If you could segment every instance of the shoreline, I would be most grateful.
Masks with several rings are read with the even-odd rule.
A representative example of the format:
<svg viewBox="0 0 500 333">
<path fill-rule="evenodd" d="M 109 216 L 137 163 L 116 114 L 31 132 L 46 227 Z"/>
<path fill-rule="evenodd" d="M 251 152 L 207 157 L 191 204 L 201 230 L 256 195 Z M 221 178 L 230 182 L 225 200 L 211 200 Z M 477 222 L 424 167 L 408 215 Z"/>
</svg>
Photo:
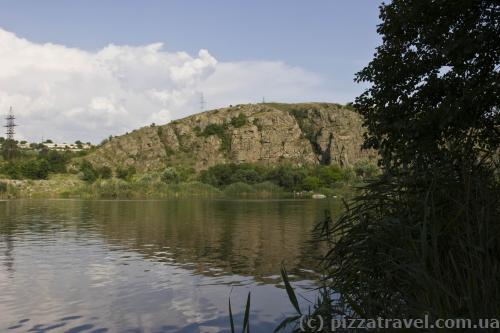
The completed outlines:
<svg viewBox="0 0 500 333">
<path fill-rule="evenodd" d="M 336 189 L 328 189 L 328 194 L 320 191 L 312 191 L 296 193 L 288 192 L 281 188 L 268 182 L 252 185 L 235 183 L 223 188 L 217 188 L 211 185 L 196 181 L 184 182 L 169 184 L 157 181 L 146 182 L 140 181 L 126 181 L 114 178 L 108 179 L 101 179 L 91 184 L 79 179 L 77 175 L 71 174 L 53 174 L 46 180 L 22 180 L 0 179 L 0 183 L 6 184 L 4 191 L 0 191 L 0 200 L 15 200 L 19 199 L 64 200 L 157 200 L 191 198 L 202 198 L 222 200 L 326 200 L 333 199 L 340 200 L 347 197 L 351 197 L 355 191 L 355 185 L 342 184 Z M 325 194 L 325 199 L 316 199 L 311 197 L 315 194 Z"/>
</svg>

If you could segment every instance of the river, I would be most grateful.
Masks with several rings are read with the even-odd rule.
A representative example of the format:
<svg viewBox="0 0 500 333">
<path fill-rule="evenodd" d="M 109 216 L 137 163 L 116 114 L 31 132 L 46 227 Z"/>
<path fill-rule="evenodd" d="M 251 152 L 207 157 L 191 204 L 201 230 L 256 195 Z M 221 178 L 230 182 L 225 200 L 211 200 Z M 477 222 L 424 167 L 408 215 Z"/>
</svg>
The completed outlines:
<svg viewBox="0 0 500 333">
<path fill-rule="evenodd" d="M 236 322 L 241 323 L 247 293 L 251 292 L 251 326 L 253 332 L 270 332 L 285 315 L 293 312 L 279 275 L 281 261 L 285 264 L 301 297 L 301 303 L 307 308 L 307 299 L 315 299 L 313 290 L 318 250 L 309 240 L 311 228 L 334 203 L 323 200 L 216 200 L 185 199 L 162 201 L 17 200 L 0 202 L 0 331 L 17 332 L 193 332 L 229 332 L 228 301 L 230 296 Z"/>
</svg>

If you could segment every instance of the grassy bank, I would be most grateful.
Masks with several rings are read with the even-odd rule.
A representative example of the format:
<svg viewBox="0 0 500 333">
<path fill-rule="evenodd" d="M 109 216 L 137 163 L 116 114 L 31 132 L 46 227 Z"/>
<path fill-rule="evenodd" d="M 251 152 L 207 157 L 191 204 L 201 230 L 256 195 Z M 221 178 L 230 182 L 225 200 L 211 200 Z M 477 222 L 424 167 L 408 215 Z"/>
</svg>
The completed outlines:
<svg viewBox="0 0 500 333">
<path fill-rule="evenodd" d="M 236 182 L 220 188 L 194 180 L 168 184 L 162 181 L 159 174 L 136 175 L 132 179 L 126 180 L 116 178 L 98 179 L 92 183 L 81 180 L 79 176 L 74 174 L 52 174 L 45 180 L 22 180 L 0 179 L 0 199 L 17 199 L 24 198 L 41 199 L 48 198 L 52 199 L 65 198 L 96 199 L 158 199 L 192 197 L 215 198 L 247 198 L 251 199 L 286 198 L 310 198 L 313 193 L 321 193 L 329 197 L 336 198 L 351 197 L 355 191 L 351 185 L 341 184 L 333 189 L 323 189 L 323 191 L 316 191 L 290 192 L 271 182 L 266 181 L 250 185 L 242 182 Z"/>
</svg>

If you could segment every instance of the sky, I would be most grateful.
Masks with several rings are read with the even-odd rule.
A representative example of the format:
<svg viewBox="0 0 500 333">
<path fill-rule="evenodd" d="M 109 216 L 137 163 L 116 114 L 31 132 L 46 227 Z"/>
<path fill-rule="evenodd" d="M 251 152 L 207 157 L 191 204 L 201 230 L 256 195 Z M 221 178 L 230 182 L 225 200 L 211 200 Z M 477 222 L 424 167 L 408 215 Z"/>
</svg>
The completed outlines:
<svg viewBox="0 0 500 333">
<path fill-rule="evenodd" d="M 203 94 L 206 109 L 244 103 L 257 103 L 262 101 L 295 102 L 313 101 L 346 103 L 354 100 L 367 86 L 353 82 L 354 74 L 369 62 L 381 40 L 376 31 L 379 1 L 317 0 L 313 1 L 283 0 L 223 1 L 161 0 L 91 0 L 55 1 L 23 0 L 1 1 L 0 7 L 0 113 L 5 114 L 12 105 L 19 125 L 16 138 L 37 141 L 49 138 L 59 142 L 88 141 L 97 143 L 110 135 L 118 135 L 153 122 L 163 124 L 201 111 L 200 100 Z"/>
</svg>

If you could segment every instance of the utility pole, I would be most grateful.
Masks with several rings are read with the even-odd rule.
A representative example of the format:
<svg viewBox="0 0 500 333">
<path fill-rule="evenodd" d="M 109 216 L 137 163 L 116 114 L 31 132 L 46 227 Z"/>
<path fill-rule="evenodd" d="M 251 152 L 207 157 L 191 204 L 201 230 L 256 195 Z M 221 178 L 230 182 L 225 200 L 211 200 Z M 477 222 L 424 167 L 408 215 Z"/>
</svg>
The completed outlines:
<svg viewBox="0 0 500 333">
<path fill-rule="evenodd" d="M 14 156 L 16 151 L 16 144 L 14 138 L 15 132 L 15 128 L 18 124 L 15 124 L 15 117 L 13 113 L 12 107 L 11 108 L 10 106 L 9 113 L 5 119 L 6 121 L 6 125 L 4 126 L 6 129 L 6 141 L 5 139 L 3 150 L 4 156 L 7 160 L 11 160 Z"/>
</svg>

